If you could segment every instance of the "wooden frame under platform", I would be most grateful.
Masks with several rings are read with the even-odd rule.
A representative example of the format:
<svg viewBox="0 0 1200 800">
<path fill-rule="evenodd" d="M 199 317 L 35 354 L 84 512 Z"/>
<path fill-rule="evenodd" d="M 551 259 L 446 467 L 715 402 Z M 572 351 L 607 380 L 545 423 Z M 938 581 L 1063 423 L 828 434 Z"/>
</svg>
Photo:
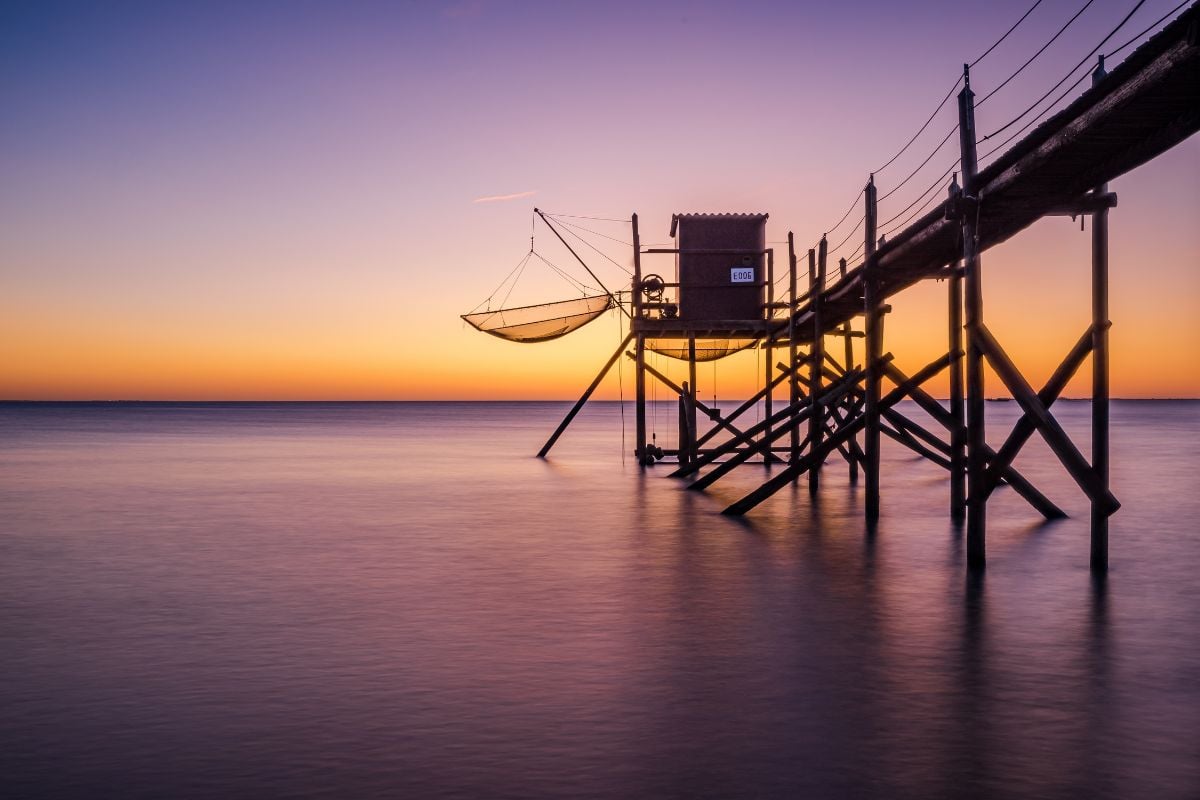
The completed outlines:
<svg viewBox="0 0 1200 800">
<path fill-rule="evenodd" d="M 877 202 L 874 175 L 864 187 L 863 262 L 849 270 L 842 259 L 835 279 L 827 285 L 829 251 L 825 237 L 808 253 L 809 287 L 803 297 L 798 293 L 796 241 L 788 234 L 788 298 L 776 303 L 771 275 L 761 320 L 673 320 L 661 302 L 643 300 L 642 254 L 679 251 L 641 249 L 636 216 L 632 218 L 634 268 L 629 333 L 541 451 L 544 456 L 623 351 L 635 362 L 637 434 L 635 454 L 644 466 L 663 454 L 678 456 L 672 474 L 700 492 L 748 462 L 766 463 L 772 471 L 762 484 L 724 509 L 724 514 L 743 515 L 806 473 L 811 494 L 819 492 L 824 462 L 836 451 L 847 461 L 851 483 L 864 473 L 864 512 L 870 527 L 883 511 L 880 481 L 880 441 L 885 436 L 948 471 L 950 518 L 965 525 L 968 570 L 980 570 L 986 565 L 987 500 L 1004 483 L 1048 520 L 1066 514 L 1013 466 L 1019 451 L 1036 431 L 1090 501 L 1091 569 L 1102 573 L 1108 566 L 1109 517 L 1121 506 L 1109 487 L 1109 211 L 1118 204 L 1107 183 L 1200 132 L 1200 33 L 1200 6 L 1195 3 L 1108 73 L 1101 57 L 1090 88 L 978 170 L 973 95 L 966 65 L 958 98 L 961 187 L 955 174 L 946 200 L 884 241 L 877 233 Z M 1035 390 L 985 322 L 981 254 L 1046 216 L 1091 217 L 1091 322 L 1042 387 Z M 883 347 L 888 297 L 928 278 L 947 282 L 947 339 L 945 353 L 909 375 Z M 768 354 L 761 390 L 727 415 L 697 401 L 695 367 L 697 338 L 716 335 L 755 340 Z M 1092 367 L 1090 461 L 1053 416 L 1051 407 L 1089 356 Z M 650 452 L 646 439 L 646 375 L 679 395 L 680 444 L 676 451 Z M 1022 415 L 997 449 L 985 437 L 984 365 L 992 369 L 1020 407 Z M 688 341 L 689 380 L 678 385 L 645 361 L 647 339 L 677 338 Z M 949 374 L 949 404 L 933 398 L 924 385 L 943 371 Z M 905 398 L 933 420 L 933 431 L 896 407 Z M 843 364 L 826 347 L 826 338 L 842 336 L 844 344 Z M 750 426 L 738 419 L 761 401 L 766 413 Z M 773 390 L 787 382 L 787 401 L 780 409 L 773 406 Z M 701 411 L 713 423 L 706 432 L 696 430 Z M 856 360 L 853 338 L 864 338 L 861 360 Z M 786 348 L 786 360 L 776 364 L 773 351 Z M 852 330 L 851 319 L 863 317 L 862 331 Z M 660 317 L 650 320 L 644 311 L 656 308 Z"/>
</svg>

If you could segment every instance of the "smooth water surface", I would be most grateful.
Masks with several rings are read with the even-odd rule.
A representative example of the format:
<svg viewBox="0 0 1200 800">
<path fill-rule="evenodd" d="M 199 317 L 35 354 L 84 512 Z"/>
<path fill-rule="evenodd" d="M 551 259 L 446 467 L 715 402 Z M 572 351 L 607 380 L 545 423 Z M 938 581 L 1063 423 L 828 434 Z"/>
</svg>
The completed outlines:
<svg viewBox="0 0 1200 800">
<path fill-rule="evenodd" d="M 843 463 L 829 462 L 815 502 L 803 480 L 738 521 L 718 512 L 766 477 L 762 465 L 743 468 L 705 493 L 689 492 L 661 464 L 644 473 L 622 457 L 622 417 L 618 404 L 589 405 L 546 462 L 532 456 L 566 409 L 564 404 L 0 405 L 0 792 L 6 797 L 583 797 L 1200 798 L 1200 402 L 1120 402 L 1113 405 L 1113 489 L 1125 506 L 1112 518 L 1110 577 L 1096 582 L 1088 571 L 1087 502 L 1043 445 L 1034 441 L 1016 465 L 1072 516 L 1049 525 L 1006 488 L 990 501 L 986 577 L 967 579 L 963 535 L 948 521 L 945 473 L 884 440 L 883 519 L 869 535 Z M 1087 454 L 1089 404 L 1062 402 L 1055 413 Z M 1019 413 L 1014 403 L 988 403 L 989 435 L 998 444 Z M 671 445 L 674 408 L 663 405 L 651 416 L 661 444 Z M 626 411 L 625 449 L 632 448 L 632 412 Z"/>
</svg>

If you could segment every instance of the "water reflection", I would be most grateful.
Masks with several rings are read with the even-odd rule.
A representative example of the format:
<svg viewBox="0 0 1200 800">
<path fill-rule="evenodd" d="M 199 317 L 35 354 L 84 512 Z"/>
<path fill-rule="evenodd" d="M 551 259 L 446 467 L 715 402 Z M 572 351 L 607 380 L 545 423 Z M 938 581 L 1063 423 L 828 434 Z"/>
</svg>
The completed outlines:
<svg viewBox="0 0 1200 800">
<path fill-rule="evenodd" d="M 884 446 L 883 517 L 866 526 L 860 490 L 831 465 L 814 502 L 802 481 L 739 521 L 718 513 L 763 477 L 735 473 L 703 493 L 615 459 L 620 417 L 613 406 L 589 407 L 546 462 L 531 457 L 562 406 L 370 406 L 0 410 L 0 670 L 0 765 L 15 796 L 96 796 L 118 784 L 143 795 L 497 796 L 1193 797 L 1199 794 L 1200 546 L 1189 528 L 1200 506 L 1187 484 L 1194 462 L 1158 469 L 1144 460 L 1200 439 L 1196 406 L 1165 407 L 1155 425 L 1115 405 L 1114 484 L 1126 506 L 1113 521 L 1113 570 L 1107 582 L 1088 573 L 1086 504 L 1052 462 L 1032 461 L 1021 468 L 1075 516 L 1042 525 L 1020 498 L 998 491 L 990 508 L 987 574 L 966 575 L 963 530 L 948 519 L 946 486 L 936 471 Z M 1086 429 L 1086 414 L 1067 406 L 1066 427 Z M 1144 462 L 1135 470 L 1120 456 L 1132 447 Z"/>
</svg>

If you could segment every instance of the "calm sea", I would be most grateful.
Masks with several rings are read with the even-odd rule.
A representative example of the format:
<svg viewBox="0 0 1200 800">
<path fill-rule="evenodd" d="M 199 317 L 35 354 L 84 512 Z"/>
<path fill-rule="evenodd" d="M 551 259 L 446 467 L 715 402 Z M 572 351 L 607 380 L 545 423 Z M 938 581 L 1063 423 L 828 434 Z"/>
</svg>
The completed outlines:
<svg viewBox="0 0 1200 800">
<path fill-rule="evenodd" d="M 616 403 L 591 404 L 545 462 L 532 456 L 566 409 L 565 403 L 0 405 L 0 795 L 8 797 L 398 797 L 583 797 L 1200 798 L 1200 402 L 1118 402 L 1113 405 L 1113 487 L 1124 506 L 1112 520 L 1110 576 L 1097 583 L 1088 572 L 1087 503 L 1044 446 L 1033 446 L 1016 464 L 1072 516 L 1049 525 L 1005 488 L 990 503 L 986 578 L 967 580 L 964 537 L 948 520 L 945 474 L 884 440 L 883 519 L 869 536 L 843 463 L 830 462 L 815 503 L 802 482 L 738 521 L 717 512 L 765 477 L 765 467 L 744 468 L 705 493 L 687 492 L 661 465 L 644 472 L 622 457 L 622 415 Z M 1064 401 L 1055 412 L 1087 453 L 1089 405 Z M 998 443 L 1018 414 L 1013 403 L 988 403 L 990 437 Z M 673 444 L 674 409 L 663 406 L 650 416 L 662 445 Z M 625 411 L 625 448 L 632 448 L 632 412 Z"/>
</svg>

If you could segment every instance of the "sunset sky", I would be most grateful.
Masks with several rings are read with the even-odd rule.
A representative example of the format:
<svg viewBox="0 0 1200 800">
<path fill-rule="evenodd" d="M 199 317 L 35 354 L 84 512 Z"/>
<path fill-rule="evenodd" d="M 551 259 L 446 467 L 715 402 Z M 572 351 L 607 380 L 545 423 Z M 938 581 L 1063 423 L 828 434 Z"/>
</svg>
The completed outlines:
<svg viewBox="0 0 1200 800">
<path fill-rule="evenodd" d="M 0 11 L 0 399 L 560 399 L 576 397 L 619 341 L 621 319 L 614 313 L 562 341 L 535 345 L 510 344 L 469 329 L 458 317 L 481 303 L 528 250 L 532 208 L 606 218 L 641 217 L 643 242 L 666 243 L 672 212 L 768 211 L 768 240 L 781 243 L 790 229 L 805 249 L 838 220 L 868 177 L 922 125 L 968 61 L 982 53 L 1029 7 L 1028 0 L 806 3 L 477 2 L 97 3 L 7 2 Z M 1122 397 L 1200 397 L 1200 139 L 1194 138 L 1111 185 L 1121 204 L 1111 214 L 1113 394 Z M 1090 233 L 1067 218 L 1047 219 L 984 256 L 986 320 L 1037 386 L 1089 322 Z M 978 111 L 978 128 L 990 132 L 1027 106 L 1089 52 L 1133 6 L 1132 0 L 1096 0 L 1053 46 Z M 910 372 L 945 349 L 945 285 L 928 283 L 894 298 L 885 345 Z M 981 96 L 1007 77 L 1079 9 L 1082 0 L 1045 0 L 1016 32 L 974 69 L 971 82 Z M 881 193 L 907 176 L 955 123 L 951 102 L 911 149 L 877 178 Z M 531 262 L 508 302 L 522 304 L 577 296 L 553 270 Z M 957 158 L 952 140 L 911 183 L 880 207 L 884 220 L 906 206 Z M 750 352 L 718 364 L 716 391 L 729 399 L 750 392 L 756 356 Z M 1176 5 L 1177 0 L 1149 0 L 1102 52 L 1123 43 Z M 539 221 L 536 250 L 580 279 L 586 277 Z M 581 253 L 612 289 L 628 280 L 617 267 L 583 247 Z M 572 219 L 613 239 L 629 241 L 628 224 Z M 583 236 L 624 266 L 630 249 L 587 233 Z M 614 371 L 598 396 L 618 397 L 621 377 Z M 712 367 L 701 370 L 701 394 L 712 396 Z M 1087 368 L 1067 394 L 1087 394 Z"/>
</svg>

